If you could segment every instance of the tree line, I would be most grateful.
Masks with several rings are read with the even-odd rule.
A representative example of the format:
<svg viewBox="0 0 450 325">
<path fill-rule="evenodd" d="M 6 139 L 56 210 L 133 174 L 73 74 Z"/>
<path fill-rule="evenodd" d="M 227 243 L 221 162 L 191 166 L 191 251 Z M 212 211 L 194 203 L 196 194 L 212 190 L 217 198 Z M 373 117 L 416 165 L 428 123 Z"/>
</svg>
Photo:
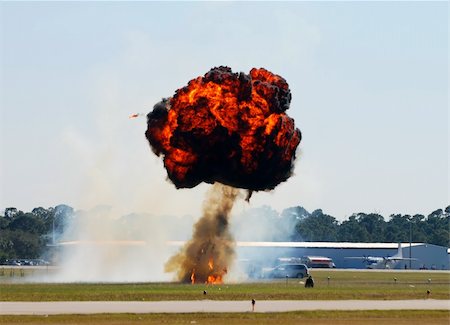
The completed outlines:
<svg viewBox="0 0 450 325">
<path fill-rule="evenodd" d="M 62 232 L 67 219 L 74 216 L 74 209 L 66 205 L 59 205 L 46 209 L 41 207 L 35 208 L 30 212 L 24 212 L 13 207 L 6 208 L 3 215 L 0 215 L 0 264 L 9 259 L 16 259 L 20 258 L 33 259 L 42 257 L 46 250 L 46 245 L 53 243 L 53 234 Z"/>
<path fill-rule="evenodd" d="M 392 214 L 387 222 L 382 215 L 375 213 L 356 213 L 352 215 L 346 220 L 339 223 L 334 217 L 326 214 L 321 210 L 316 210 L 298 222 L 292 239 L 297 240 L 302 239 L 306 241 L 328 241 L 333 242 L 337 241 L 354 242 L 409 242 L 410 240 L 414 242 L 421 242 L 438 245 L 446 247 L 450 247 L 450 205 L 443 209 L 438 209 L 425 216 L 421 214 L 410 215 Z"/>
<path fill-rule="evenodd" d="M 260 241 L 317 241 L 340 242 L 409 242 L 409 240 L 450 247 L 450 205 L 443 209 L 438 209 L 425 216 L 420 214 L 410 215 L 394 214 L 389 216 L 387 221 L 383 216 L 376 213 L 355 213 L 342 222 L 318 209 L 310 213 L 301 206 L 292 207 L 285 209 L 280 213 L 267 206 L 248 210 L 241 216 L 231 222 L 235 230 L 236 240 Z M 45 209 L 41 207 L 35 208 L 28 212 L 24 212 L 13 207 L 7 208 L 0 217 L 0 263 L 7 259 L 24 258 L 40 258 L 47 250 L 47 246 L 55 241 L 55 234 L 62 234 L 69 220 L 78 216 L 72 207 L 65 205 L 59 205 Z M 132 222 L 131 216 L 121 218 L 121 223 Z M 174 216 L 174 223 L 178 222 Z"/>
</svg>

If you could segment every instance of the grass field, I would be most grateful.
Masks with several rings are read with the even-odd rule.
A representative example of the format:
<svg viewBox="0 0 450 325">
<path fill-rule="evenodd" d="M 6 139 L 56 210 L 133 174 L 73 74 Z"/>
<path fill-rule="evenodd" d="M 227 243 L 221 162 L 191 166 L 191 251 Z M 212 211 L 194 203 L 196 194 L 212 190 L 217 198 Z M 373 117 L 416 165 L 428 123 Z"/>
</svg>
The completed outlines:
<svg viewBox="0 0 450 325">
<path fill-rule="evenodd" d="M 0 270 L 0 301 L 68 301 L 119 300 L 127 301 L 186 300 L 206 299 L 202 291 L 207 290 L 207 299 L 216 300 L 260 300 L 281 299 L 285 300 L 340 299 L 426 299 L 426 291 L 431 290 L 431 299 L 450 299 L 450 273 L 421 271 L 415 272 L 393 271 L 385 272 L 359 271 L 311 270 L 316 284 L 312 289 L 304 288 L 303 279 L 286 279 L 243 283 L 229 283 L 221 285 L 196 285 L 173 283 L 125 283 L 121 284 L 105 283 L 37 283 L 29 282 L 37 272 L 24 270 Z M 34 316 L 0 316 L 0 324 L 161 324 L 282 324 L 286 325 L 304 323 L 317 325 L 322 324 L 406 324 L 404 325 L 443 324 L 448 325 L 450 321 L 450 312 L 446 310 L 429 311 L 425 310 L 413 311 L 308 311 L 280 313 L 202 313 L 176 314 L 113 314 Z M 44 269 L 40 272 L 50 272 Z"/>
<path fill-rule="evenodd" d="M 0 316 L 0 324 L 98 324 L 103 325 L 110 324 L 114 325 L 119 324 L 213 324 L 225 324 L 229 325 L 248 324 L 278 324 L 289 325 L 305 323 L 317 325 L 328 324 L 357 324 L 372 325 L 387 324 L 422 325 L 449 324 L 449 311 L 406 311 L 331 311 L 327 312 L 319 311 L 257 314 L 259 313 L 229 313 L 207 314 L 202 313 L 182 314 L 115 314 L 36 316 Z"/>
<path fill-rule="evenodd" d="M 235 284 L 231 283 L 222 285 L 196 285 L 173 283 L 125 283 L 121 284 L 103 283 L 28 283 L 20 281 L 6 273 L 0 277 L 0 301 L 138 301 L 177 300 L 196 300 L 204 299 L 203 290 L 207 290 L 207 299 L 216 300 L 299 300 L 376 299 L 386 300 L 395 299 L 422 299 L 427 298 L 427 290 L 431 291 L 430 297 L 436 299 L 450 299 L 450 273 L 445 273 L 421 271 L 415 272 L 392 271 L 388 272 L 358 271 L 311 270 L 316 284 L 314 288 L 304 288 L 302 279 L 272 280 Z M 19 278 L 25 280 L 27 276 Z"/>
</svg>

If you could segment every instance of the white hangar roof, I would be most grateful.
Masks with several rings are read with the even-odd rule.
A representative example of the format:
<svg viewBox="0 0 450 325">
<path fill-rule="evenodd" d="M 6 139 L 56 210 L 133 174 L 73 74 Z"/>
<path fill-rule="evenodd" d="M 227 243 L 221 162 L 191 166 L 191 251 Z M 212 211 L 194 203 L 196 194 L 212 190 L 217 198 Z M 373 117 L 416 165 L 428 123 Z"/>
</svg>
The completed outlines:
<svg viewBox="0 0 450 325">
<path fill-rule="evenodd" d="M 256 247 L 279 248 L 316 248 L 339 249 L 398 249 L 398 243 L 369 243 L 347 242 L 264 242 L 242 241 L 236 241 L 236 247 Z M 60 242 L 51 246 L 92 245 L 106 245 L 129 246 L 143 246 L 151 244 L 145 241 L 133 240 L 90 241 L 70 241 Z M 181 246 L 185 244 L 185 241 L 169 241 L 166 243 L 170 246 Z M 411 243 L 411 246 L 416 246 L 429 245 L 424 243 Z M 406 248 L 410 246 L 410 243 L 401 243 L 401 248 Z M 450 248 L 448 252 L 450 255 Z"/>
<path fill-rule="evenodd" d="M 267 247 L 290 248 L 324 248 L 347 249 L 398 249 L 398 243 L 369 243 L 347 242 L 259 242 L 241 241 L 237 241 L 236 244 L 239 247 Z M 181 246 L 186 242 L 182 241 L 169 241 L 168 244 L 175 246 Z M 404 248 L 409 247 L 410 243 L 401 243 L 401 247 Z M 411 246 L 416 246 L 425 245 L 427 244 L 421 243 L 411 243 Z"/>
<path fill-rule="evenodd" d="M 237 242 L 237 246 L 242 247 L 275 247 L 298 248 L 326 248 L 349 249 L 394 249 L 398 248 L 398 243 L 369 243 L 347 242 Z M 409 247 L 410 243 L 401 243 L 401 248 Z M 411 246 L 416 246 L 425 245 L 424 243 L 411 243 Z"/>
</svg>

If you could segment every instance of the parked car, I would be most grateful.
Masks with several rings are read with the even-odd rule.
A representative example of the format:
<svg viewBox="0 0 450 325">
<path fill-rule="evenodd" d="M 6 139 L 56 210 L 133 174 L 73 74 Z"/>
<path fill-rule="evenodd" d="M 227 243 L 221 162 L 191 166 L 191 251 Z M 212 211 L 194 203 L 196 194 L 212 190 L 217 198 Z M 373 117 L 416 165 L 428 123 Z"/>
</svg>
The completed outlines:
<svg viewBox="0 0 450 325">
<path fill-rule="evenodd" d="M 281 264 L 273 268 L 263 269 L 262 277 L 267 278 L 283 278 L 287 277 L 292 278 L 303 278 L 309 276 L 309 272 L 308 267 L 304 264 Z"/>
</svg>

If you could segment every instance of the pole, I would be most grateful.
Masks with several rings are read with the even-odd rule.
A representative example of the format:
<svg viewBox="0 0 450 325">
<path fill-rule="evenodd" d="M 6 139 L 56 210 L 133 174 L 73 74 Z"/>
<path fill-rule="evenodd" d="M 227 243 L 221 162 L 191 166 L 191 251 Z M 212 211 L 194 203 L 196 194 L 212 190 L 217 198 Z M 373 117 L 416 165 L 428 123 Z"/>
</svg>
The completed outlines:
<svg viewBox="0 0 450 325">
<path fill-rule="evenodd" d="M 54 246 L 55 244 L 55 215 L 53 216 L 52 227 L 52 242 Z"/>
<path fill-rule="evenodd" d="M 409 256 L 410 260 L 409 261 L 409 269 L 413 268 L 412 267 L 412 259 L 411 261 L 412 256 L 412 252 L 411 248 L 412 244 L 412 223 L 410 219 L 410 232 L 409 245 L 410 243 L 409 248 Z"/>
</svg>

